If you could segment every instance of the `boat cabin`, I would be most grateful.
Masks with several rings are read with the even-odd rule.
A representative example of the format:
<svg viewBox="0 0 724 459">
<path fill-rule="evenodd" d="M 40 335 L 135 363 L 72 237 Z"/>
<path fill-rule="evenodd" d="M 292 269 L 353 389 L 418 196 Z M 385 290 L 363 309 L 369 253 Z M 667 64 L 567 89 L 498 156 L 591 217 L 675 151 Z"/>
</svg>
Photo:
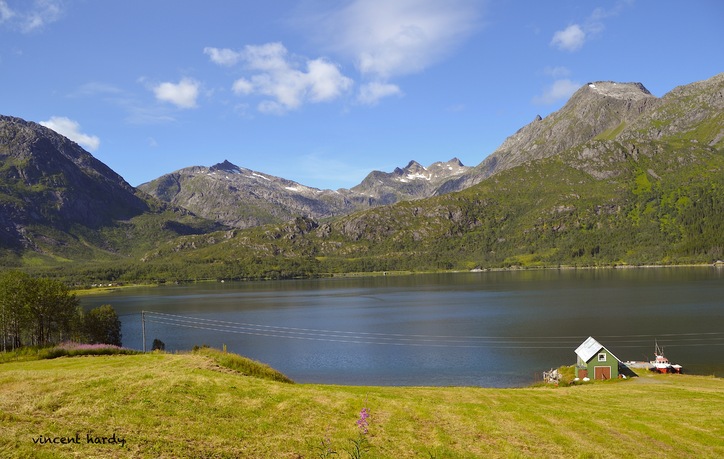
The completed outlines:
<svg viewBox="0 0 724 459">
<path fill-rule="evenodd" d="M 619 377 L 619 368 L 620 360 L 612 353 L 592 337 L 588 337 L 575 351 L 577 356 L 576 371 L 576 377 L 582 380 L 586 379 L 601 380 L 615 379 Z"/>
</svg>

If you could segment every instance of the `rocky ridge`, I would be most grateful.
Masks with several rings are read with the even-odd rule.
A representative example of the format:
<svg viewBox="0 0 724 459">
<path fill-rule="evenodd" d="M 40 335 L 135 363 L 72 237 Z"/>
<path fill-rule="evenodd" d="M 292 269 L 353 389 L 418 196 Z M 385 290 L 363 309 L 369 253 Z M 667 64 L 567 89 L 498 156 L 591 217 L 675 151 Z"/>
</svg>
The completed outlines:
<svg viewBox="0 0 724 459">
<path fill-rule="evenodd" d="M 638 83 L 591 82 L 579 89 L 562 109 L 544 118 L 538 117 L 510 137 L 492 154 L 473 169 L 462 165 L 457 159 L 424 167 L 415 161 L 390 173 L 374 171 L 352 190 L 322 190 L 234 165 L 227 161 L 208 167 L 197 166 L 176 171 L 136 189 L 75 143 L 38 124 L 0 115 L 0 248 L 12 251 L 14 264 L 29 250 L 67 259 L 86 259 L 149 250 L 155 243 L 182 235 L 203 234 L 221 227 L 194 215 L 240 228 L 268 223 L 301 222 L 278 238 L 296 240 L 311 230 L 330 247 L 345 247 L 343 242 L 324 239 L 336 232 L 347 241 L 386 242 L 414 225 L 407 250 L 431 238 L 440 239 L 422 222 L 430 219 L 451 226 L 442 236 L 459 236 L 473 228 L 485 227 L 490 241 L 506 241 L 499 224 L 514 216 L 506 207 L 486 221 L 476 214 L 492 205 L 492 200 L 474 198 L 479 186 L 466 195 L 474 200 L 462 207 L 438 200 L 411 202 L 375 212 L 372 207 L 457 191 L 490 178 L 498 191 L 517 190 L 543 167 L 550 177 L 556 176 L 560 164 L 584 174 L 575 179 L 565 174 L 556 179 L 573 185 L 584 180 L 616 180 L 623 191 L 633 179 L 636 187 L 626 192 L 635 196 L 656 191 L 661 178 L 675 177 L 679 168 L 704 164 L 711 159 L 712 167 L 691 173 L 711 174 L 724 147 L 724 73 L 707 80 L 679 87 L 660 98 L 654 97 Z M 578 192 L 551 201 L 549 214 L 574 216 L 581 207 L 572 201 L 584 193 Z M 617 215 L 624 205 L 607 198 L 593 206 L 593 215 Z M 719 206 L 715 200 L 699 201 L 694 193 L 688 200 L 666 196 L 681 206 L 689 202 Z M 316 220 L 366 209 L 370 210 L 328 223 Z M 555 233 L 579 224 L 572 220 L 552 226 Z M 540 199 L 533 191 L 532 198 L 520 203 L 522 210 Z M 703 184 L 685 192 L 712 193 Z M 696 216 L 705 211 L 698 208 L 686 211 Z M 497 174 L 507 173 L 498 185 Z"/>
<path fill-rule="evenodd" d="M 40 124 L 9 116 L 0 116 L 0 258 L 5 257 L 13 264 L 28 251 L 38 254 L 64 259 L 115 256 L 146 244 L 152 244 L 155 239 L 209 231 L 220 228 L 217 224 L 199 219 L 184 209 L 174 208 L 151 197 L 129 185 L 122 177 L 71 140 Z M 145 235 L 140 243 L 137 234 Z"/>
<path fill-rule="evenodd" d="M 389 204 L 403 200 L 417 199 L 432 196 L 441 183 L 468 170 L 457 158 L 446 162 L 435 163 L 426 168 L 413 160 L 404 168 L 397 168 L 391 173 L 372 171 L 361 184 L 351 189 L 325 190 L 310 187 L 288 180 L 237 166 L 227 160 L 209 167 L 197 166 L 182 169 L 139 186 L 139 189 L 166 202 L 188 209 L 198 215 L 233 227 L 244 228 L 286 221 L 299 216 L 319 219 L 346 214 L 359 210 Z"/>
<path fill-rule="evenodd" d="M 34 246 L 27 233 L 33 225 L 51 225 L 63 231 L 77 225 L 89 228 L 96 228 L 149 211 L 149 204 L 120 176 L 72 141 L 39 124 L 8 116 L 0 116 L 0 197 L 0 239 L 9 246 Z"/>
<path fill-rule="evenodd" d="M 659 100 L 654 96 L 640 83 L 619 83 L 607 81 L 599 81 L 583 85 L 560 110 L 544 118 L 539 115 L 531 122 L 506 139 L 495 151 L 471 171 L 456 180 L 446 183 L 441 189 L 441 194 L 464 189 L 476 184 L 496 173 L 512 168 L 527 162 L 554 156 L 572 147 L 591 140 L 597 136 L 625 125 L 656 105 Z"/>
<path fill-rule="evenodd" d="M 596 151 L 609 151 L 615 147 L 604 142 L 623 142 L 634 143 L 643 139 L 661 139 L 693 129 L 710 131 L 709 145 L 722 145 L 724 133 L 721 128 L 724 115 L 722 89 L 724 78 L 723 73 L 704 81 L 682 86 L 659 98 L 651 94 L 643 84 L 597 81 L 584 84 L 561 109 L 543 118 L 539 116 L 510 136 L 491 154 L 475 167 L 464 166 L 457 158 L 425 167 L 414 160 L 392 172 L 372 171 L 360 184 L 348 189 L 320 190 L 235 166 L 227 162 L 208 168 L 187 168 L 139 187 L 162 200 L 188 209 L 200 215 L 240 228 L 292 219 L 296 217 L 324 218 L 341 215 L 368 208 L 445 194 L 466 189 L 500 172 L 534 161 L 558 155 L 565 151 L 592 142 L 596 143 L 584 147 L 583 156 L 596 163 Z M 240 183 L 225 187 L 208 184 L 201 186 L 201 178 L 214 168 L 238 174 L 224 179 Z M 607 175 L 613 172 L 607 170 L 596 171 L 592 173 Z"/>
</svg>

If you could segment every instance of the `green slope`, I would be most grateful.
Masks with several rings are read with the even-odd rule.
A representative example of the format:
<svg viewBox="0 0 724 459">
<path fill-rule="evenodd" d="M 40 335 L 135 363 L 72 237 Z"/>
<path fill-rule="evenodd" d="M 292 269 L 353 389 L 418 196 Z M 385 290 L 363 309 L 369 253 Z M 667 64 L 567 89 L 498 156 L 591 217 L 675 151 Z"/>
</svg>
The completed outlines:
<svg viewBox="0 0 724 459">
<path fill-rule="evenodd" d="M 723 457 L 724 382 L 718 378 L 682 375 L 646 375 L 639 378 L 569 387 L 545 387 L 514 389 L 396 387 L 350 387 L 279 383 L 221 370 L 208 356 L 148 354 L 132 356 L 83 357 L 0 364 L 0 455 L 5 458 L 57 457 L 132 458 L 299 458 L 324 457 L 323 442 L 344 457 L 359 435 L 356 424 L 362 407 L 370 410 L 367 452 L 361 456 L 379 458 L 612 457 Z M 77 433 L 80 444 L 37 444 L 32 441 L 41 437 L 75 437 Z M 114 436 L 126 445 L 88 443 L 86 439 Z"/>
</svg>

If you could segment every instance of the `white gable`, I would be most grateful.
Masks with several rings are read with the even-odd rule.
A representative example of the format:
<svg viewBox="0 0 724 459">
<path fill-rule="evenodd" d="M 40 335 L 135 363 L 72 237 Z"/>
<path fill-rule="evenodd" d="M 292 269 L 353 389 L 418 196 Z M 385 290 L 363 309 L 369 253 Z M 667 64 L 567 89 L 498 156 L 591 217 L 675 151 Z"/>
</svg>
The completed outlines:
<svg viewBox="0 0 724 459">
<path fill-rule="evenodd" d="M 588 362 L 603 346 L 596 340 L 592 337 L 588 337 L 574 352 L 580 357 L 583 362 Z"/>
<path fill-rule="evenodd" d="M 597 353 L 602 349 L 606 350 L 610 354 L 617 360 L 620 361 L 614 354 L 609 351 L 594 338 L 589 336 L 574 352 L 580 357 L 583 362 L 587 362 Z"/>
</svg>

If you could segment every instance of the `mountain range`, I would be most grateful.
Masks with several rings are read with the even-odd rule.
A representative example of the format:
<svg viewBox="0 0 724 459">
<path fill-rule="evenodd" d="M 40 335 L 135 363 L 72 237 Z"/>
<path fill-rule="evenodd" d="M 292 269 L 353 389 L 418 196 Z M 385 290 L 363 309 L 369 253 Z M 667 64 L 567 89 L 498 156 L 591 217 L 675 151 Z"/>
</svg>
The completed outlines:
<svg viewBox="0 0 724 459">
<path fill-rule="evenodd" d="M 374 171 L 353 189 L 321 190 L 224 162 L 208 167 L 190 166 L 134 188 L 76 144 L 39 124 L 0 115 L 0 260 L 7 266 L 83 266 L 108 262 L 96 276 L 132 279 L 282 277 L 336 272 L 405 269 L 467 269 L 491 267 L 706 262 L 724 258 L 724 73 L 709 79 L 676 88 L 658 99 L 639 83 L 591 82 L 580 88 L 560 110 L 523 127 L 475 167 L 466 167 L 456 159 L 424 167 L 414 161 L 390 173 Z"/>
<path fill-rule="evenodd" d="M 240 167 L 226 161 L 209 167 L 197 166 L 181 169 L 139 186 L 140 190 L 165 202 L 188 209 L 198 215 L 233 227 L 244 228 L 273 223 L 280 223 L 298 216 L 303 216 L 318 219 L 342 215 L 367 208 L 390 204 L 403 200 L 423 198 L 434 195 L 438 187 L 453 177 L 459 176 L 469 169 L 455 158 L 445 163 L 437 162 L 426 168 L 412 160 L 405 168 L 397 168 L 391 173 L 373 171 L 358 185 L 350 189 L 324 190 L 310 187 L 282 178 Z"/>
</svg>

